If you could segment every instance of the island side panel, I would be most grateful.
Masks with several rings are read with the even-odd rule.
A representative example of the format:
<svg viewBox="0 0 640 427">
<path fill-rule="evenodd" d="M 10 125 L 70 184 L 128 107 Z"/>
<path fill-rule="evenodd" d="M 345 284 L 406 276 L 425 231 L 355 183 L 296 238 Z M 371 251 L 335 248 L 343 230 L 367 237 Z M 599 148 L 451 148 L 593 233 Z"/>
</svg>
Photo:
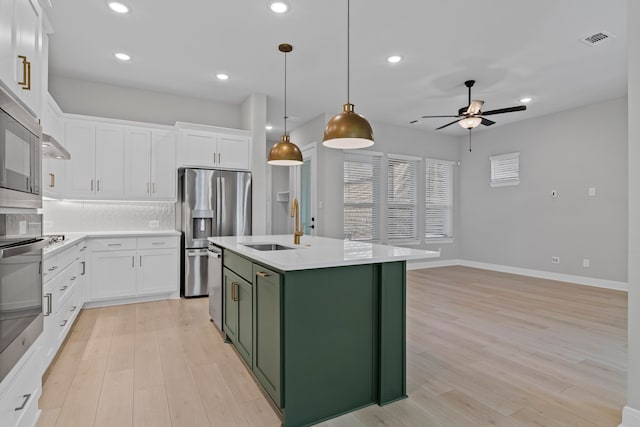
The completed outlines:
<svg viewBox="0 0 640 427">
<path fill-rule="evenodd" d="M 376 265 L 362 265 L 286 272 L 284 284 L 284 426 L 300 426 L 309 425 L 376 402 L 378 394 L 376 377 L 377 359 L 377 296 Z"/>
<path fill-rule="evenodd" d="M 406 262 L 396 262 L 379 264 L 380 288 L 380 347 L 379 404 L 383 405 L 406 397 Z"/>
</svg>

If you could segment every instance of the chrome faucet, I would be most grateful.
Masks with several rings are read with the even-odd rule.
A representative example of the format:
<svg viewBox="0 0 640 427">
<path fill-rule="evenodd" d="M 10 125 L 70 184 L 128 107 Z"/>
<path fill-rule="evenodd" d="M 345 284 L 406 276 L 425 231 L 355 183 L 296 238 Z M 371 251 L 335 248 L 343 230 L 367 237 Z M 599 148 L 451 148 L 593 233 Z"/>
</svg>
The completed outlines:
<svg viewBox="0 0 640 427">
<path fill-rule="evenodd" d="M 300 243 L 300 237 L 304 234 L 302 230 L 299 229 L 299 205 L 297 199 L 293 198 L 290 215 L 291 217 L 295 217 L 294 238 L 294 244 L 299 245 Z"/>
</svg>

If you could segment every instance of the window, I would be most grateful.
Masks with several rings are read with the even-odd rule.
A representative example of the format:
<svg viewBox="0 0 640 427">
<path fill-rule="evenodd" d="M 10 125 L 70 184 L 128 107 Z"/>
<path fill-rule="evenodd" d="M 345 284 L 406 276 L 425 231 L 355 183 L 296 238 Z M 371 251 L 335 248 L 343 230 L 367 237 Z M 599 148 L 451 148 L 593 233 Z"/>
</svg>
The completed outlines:
<svg viewBox="0 0 640 427">
<path fill-rule="evenodd" d="M 489 159 L 491 163 L 491 179 L 490 184 L 492 187 L 516 185 L 519 185 L 519 160 L 520 152 L 491 156 Z"/>
<path fill-rule="evenodd" d="M 344 230 L 345 238 L 362 241 L 379 241 L 380 201 L 380 187 L 381 153 L 369 153 L 361 151 L 357 153 L 345 152 L 344 157 Z"/>
<path fill-rule="evenodd" d="M 453 162 L 441 160 L 426 159 L 425 214 L 425 239 L 430 239 L 449 238 L 453 237 L 452 230 L 452 186 Z"/>
<path fill-rule="evenodd" d="M 387 207 L 386 211 L 387 237 L 388 241 L 419 241 L 417 226 L 417 173 L 420 160 L 418 158 L 389 154 L 387 162 Z"/>
</svg>

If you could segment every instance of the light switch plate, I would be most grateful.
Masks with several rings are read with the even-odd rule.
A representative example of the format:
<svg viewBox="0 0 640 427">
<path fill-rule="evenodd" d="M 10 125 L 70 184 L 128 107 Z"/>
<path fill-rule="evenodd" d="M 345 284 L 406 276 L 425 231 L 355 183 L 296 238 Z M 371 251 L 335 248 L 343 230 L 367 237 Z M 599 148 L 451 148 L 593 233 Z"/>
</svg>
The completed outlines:
<svg viewBox="0 0 640 427">
<path fill-rule="evenodd" d="M 588 193 L 589 197 L 595 197 L 596 195 L 596 189 L 595 187 L 591 187 L 588 189 Z"/>
</svg>

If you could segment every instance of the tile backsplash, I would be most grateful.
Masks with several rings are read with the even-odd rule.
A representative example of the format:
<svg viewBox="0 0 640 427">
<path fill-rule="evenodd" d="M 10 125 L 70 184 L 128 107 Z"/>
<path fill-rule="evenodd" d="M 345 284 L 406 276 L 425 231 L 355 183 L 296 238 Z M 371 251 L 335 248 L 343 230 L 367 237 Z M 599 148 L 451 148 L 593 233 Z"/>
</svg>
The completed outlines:
<svg viewBox="0 0 640 427">
<path fill-rule="evenodd" d="M 52 234 L 74 232 L 103 231 L 133 231 L 156 230 L 175 230 L 175 203 L 165 202 L 126 202 L 74 201 L 43 200 L 44 234 Z"/>
</svg>

